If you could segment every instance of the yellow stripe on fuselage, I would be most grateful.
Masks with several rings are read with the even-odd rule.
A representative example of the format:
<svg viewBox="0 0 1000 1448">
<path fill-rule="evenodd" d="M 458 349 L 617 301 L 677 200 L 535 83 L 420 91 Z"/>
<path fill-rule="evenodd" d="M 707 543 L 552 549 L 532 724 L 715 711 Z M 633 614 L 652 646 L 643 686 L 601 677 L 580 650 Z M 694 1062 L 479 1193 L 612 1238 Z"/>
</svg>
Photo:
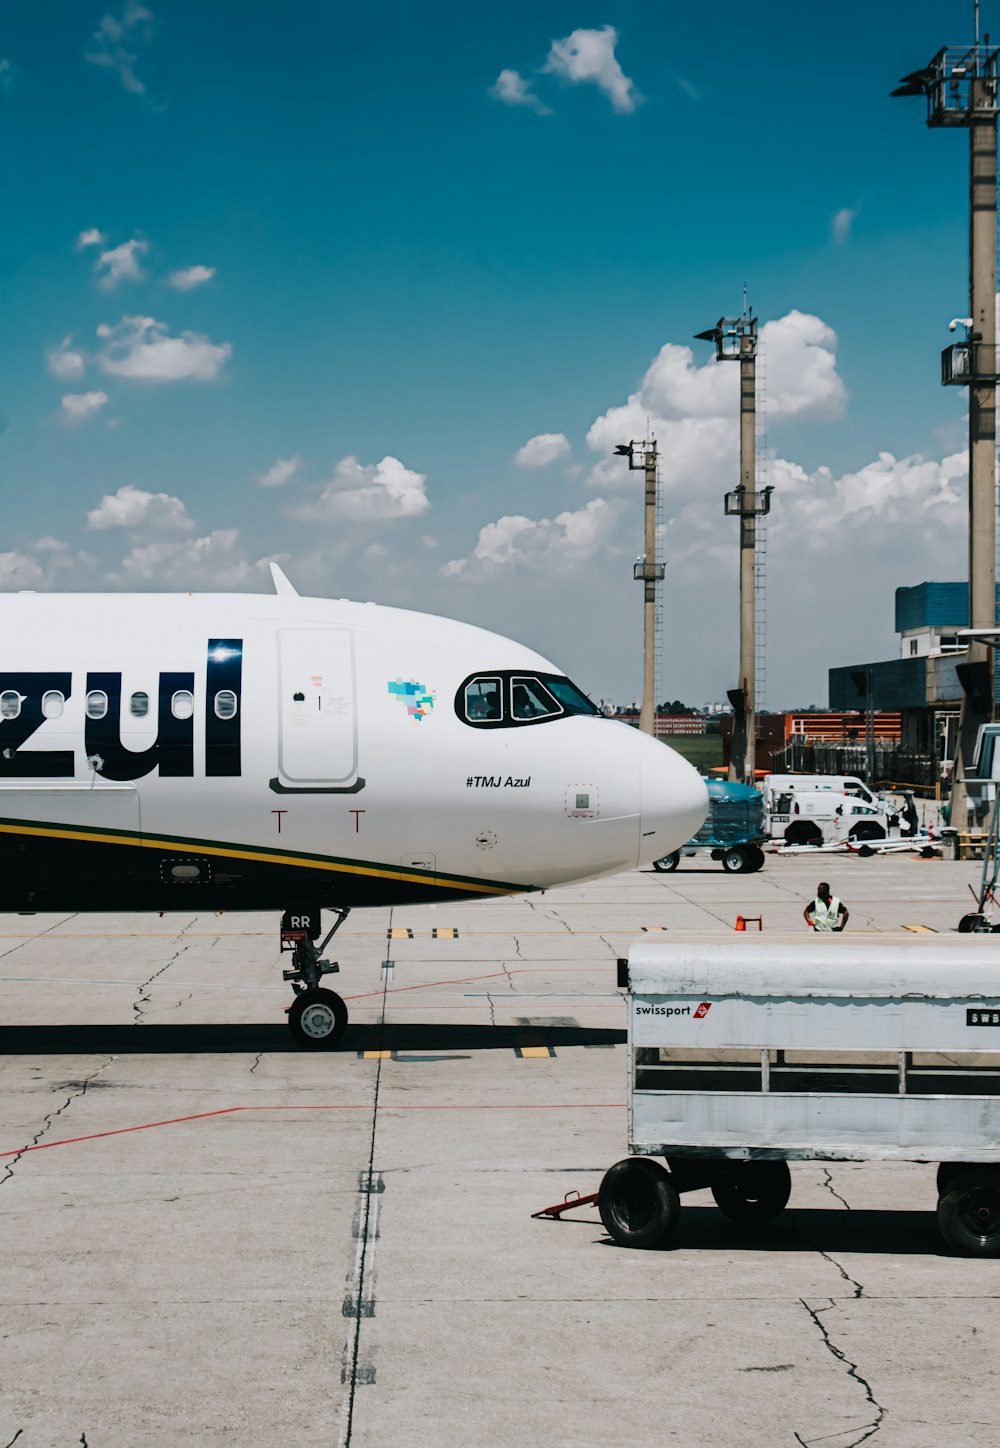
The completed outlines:
<svg viewBox="0 0 1000 1448">
<path fill-rule="evenodd" d="M 411 874 L 404 871 L 339 861 L 323 860 L 213 844 L 154 839 L 134 835 L 102 833 L 97 831 L 61 829 L 53 826 L 1 823 L 0 833 L 82 841 L 107 844 L 122 844 L 165 852 L 184 852 L 198 855 L 237 859 L 339 873 L 343 873 L 492 895 L 506 895 L 513 892 L 506 887 L 436 876 Z"/>
</svg>

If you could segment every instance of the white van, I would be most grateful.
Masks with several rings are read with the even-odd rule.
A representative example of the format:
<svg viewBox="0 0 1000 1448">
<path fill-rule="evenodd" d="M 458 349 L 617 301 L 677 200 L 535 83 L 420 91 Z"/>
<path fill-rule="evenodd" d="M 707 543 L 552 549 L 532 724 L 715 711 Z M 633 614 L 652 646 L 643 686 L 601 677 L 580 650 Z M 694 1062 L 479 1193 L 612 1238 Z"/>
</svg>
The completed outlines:
<svg viewBox="0 0 1000 1448">
<path fill-rule="evenodd" d="M 872 806 L 877 806 L 879 801 L 866 784 L 856 777 L 836 775 L 800 774 L 769 774 L 764 777 L 759 786 L 767 801 L 771 793 L 782 793 L 794 788 L 795 792 L 809 792 L 830 791 L 840 794 L 849 794 Z"/>
<path fill-rule="evenodd" d="M 871 803 L 852 793 L 842 793 L 824 789 L 820 790 L 790 789 L 772 793 L 768 819 L 770 839 L 794 845 L 833 843 L 848 839 L 859 842 L 886 839 L 890 831 L 889 812 L 878 800 Z"/>
</svg>

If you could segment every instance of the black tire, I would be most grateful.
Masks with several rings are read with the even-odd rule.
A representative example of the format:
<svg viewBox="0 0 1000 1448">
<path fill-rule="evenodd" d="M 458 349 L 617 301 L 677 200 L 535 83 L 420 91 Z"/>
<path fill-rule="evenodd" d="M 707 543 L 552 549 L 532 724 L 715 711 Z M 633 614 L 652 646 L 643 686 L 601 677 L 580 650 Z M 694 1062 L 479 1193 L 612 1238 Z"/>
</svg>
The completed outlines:
<svg viewBox="0 0 1000 1448">
<path fill-rule="evenodd" d="M 856 825 L 850 832 L 849 837 L 852 841 L 859 843 L 865 841 L 885 839 L 885 831 L 880 825 L 870 821 L 866 821 Z"/>
<path fill-rule="evenodd" d="M 676 851 L 668 855 L 653 861 L 653 869 L 659 872 L 671 872 L 676 870 L 680 862 L 680 853 Z"/>
<path fill-rule="evenodd" d="M 321 988 L 313 988 L 302 992 L 297 995 L 288 1015 L 288 1024 L 293 1036 L 299 1045 L 311 1049 L 329 1049 L 337 1045 L 345 1033 L 348 1022 L 347 1008 L 340 996 L 334 992 Z"/>
<path fill-rule="evenodd" d="M 970 1169 L 968 1164 L 960 1162 L 956 1163 L 943 1162 L 938 1165 L 936 1176 L 936 1189 L 939 1197 L 946 1191 L 949 1182 L 956 1176 Z"/>
<path fill-rule="evenodd" d="M 876 854 L 876 852 L 869 844 L 862 844 L 857 852 L 860 857 L 869 858 Z"/>
<path fill-rule="evenodd" d="M 791 1192 L 791 1179 L 787 1161 L 751 1161 L 729 1164 L 723 1177 L 710 1188 L 717 1205 L 730 1220 L 740 1225 L 754 1225 L 769 1222 L 783 1210 L 787 1203 Z"/>
<path fill-rule="evenodd" d="M 795 846 L 808 845 L 821 845 L 823 841 L 822 833 L 815 824 L 803 821 L 797 821 L 788 827 L 784 836 L 784 843 Z"/>
<path fill-rule="evenodd" d="M 748 853 L 744 847 L 733 847 L 722 851 L 721 860 L 724 870 L 731 873 L 738 873 L 749 872 L 751 865 Z"/>
<path fill-rule="evenodd" d="M 938 1202 L 937 1213 L 939 1229 L 947 1244 L 965 1256 L 992 1257 L 1000 1256 L 1000 1168 L 986 1165 L 978 1167 L 970 1166 L 949 1177 Z"/>
<path fill-rule="evenodd" d="M 619 1245 L 646 1249 L 662 1247 L 675 1230 L 680 1216 L 680 1199 L 665 1168 L 649 1157 L 633 1157 L 618 1162 L 605 1173 L 599 1192 L 599 1209 L 602 1221 L 609 1234 Z"/>
<path fill-rule="evenodd" d="M 759 847 L 753 846 L 748 850 L 749 862 L 748 869 L 752 872 L 756 872 L 762 869 L 765 863 L 765 854 Z"/>
<path fill-rule="evenodd" d="M 958 931 L 961 933 L 974 933 L 979 923 L 983 918 L 979 912 L 972 912 L 963 916 L 958 925 Z"/>
</svg>

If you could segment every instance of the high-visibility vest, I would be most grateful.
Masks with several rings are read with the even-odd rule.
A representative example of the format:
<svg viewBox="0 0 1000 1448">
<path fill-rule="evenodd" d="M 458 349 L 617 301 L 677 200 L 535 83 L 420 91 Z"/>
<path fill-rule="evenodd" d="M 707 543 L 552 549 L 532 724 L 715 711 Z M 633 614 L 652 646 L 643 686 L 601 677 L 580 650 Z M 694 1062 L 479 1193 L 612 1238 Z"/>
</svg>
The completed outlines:
<svg viewBox="0 0 1000 1448">
<path fill-rule="evenodd" d="M 838 928 L 841 903 L 838 897 L 831 895 L 829 903 L 824 902 L 820 897 L 816 897 L 813 903 L 813 916 L 814 930 L 822 932 L 835 932 Z"/>
</svg>

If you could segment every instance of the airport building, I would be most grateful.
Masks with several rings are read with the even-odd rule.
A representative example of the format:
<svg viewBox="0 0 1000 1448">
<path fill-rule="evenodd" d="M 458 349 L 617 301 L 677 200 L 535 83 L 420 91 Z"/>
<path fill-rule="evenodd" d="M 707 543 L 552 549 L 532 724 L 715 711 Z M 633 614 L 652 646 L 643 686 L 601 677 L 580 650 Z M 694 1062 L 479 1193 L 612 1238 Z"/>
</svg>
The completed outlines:
<svg viewBox="0 0 1000 1448">
<path fill-rule="evenodd" d="M 902 723 L 900 739 L 903 748 L 922 753 L 938 763 L 954 758 L 955 731 L 963 693 L 957 669 L 965 661 L 966 649 L 957 632 L 968 626 L 969 608 L 968 584 L 964 582 L 925 582 L 914 586 L 897 588 L 895 595 L 895 622 L 900 644 L 897 658 L 852 664 L 829 669 L 829 700 L 831 709 L 899 713 Z"/>
</svg>

